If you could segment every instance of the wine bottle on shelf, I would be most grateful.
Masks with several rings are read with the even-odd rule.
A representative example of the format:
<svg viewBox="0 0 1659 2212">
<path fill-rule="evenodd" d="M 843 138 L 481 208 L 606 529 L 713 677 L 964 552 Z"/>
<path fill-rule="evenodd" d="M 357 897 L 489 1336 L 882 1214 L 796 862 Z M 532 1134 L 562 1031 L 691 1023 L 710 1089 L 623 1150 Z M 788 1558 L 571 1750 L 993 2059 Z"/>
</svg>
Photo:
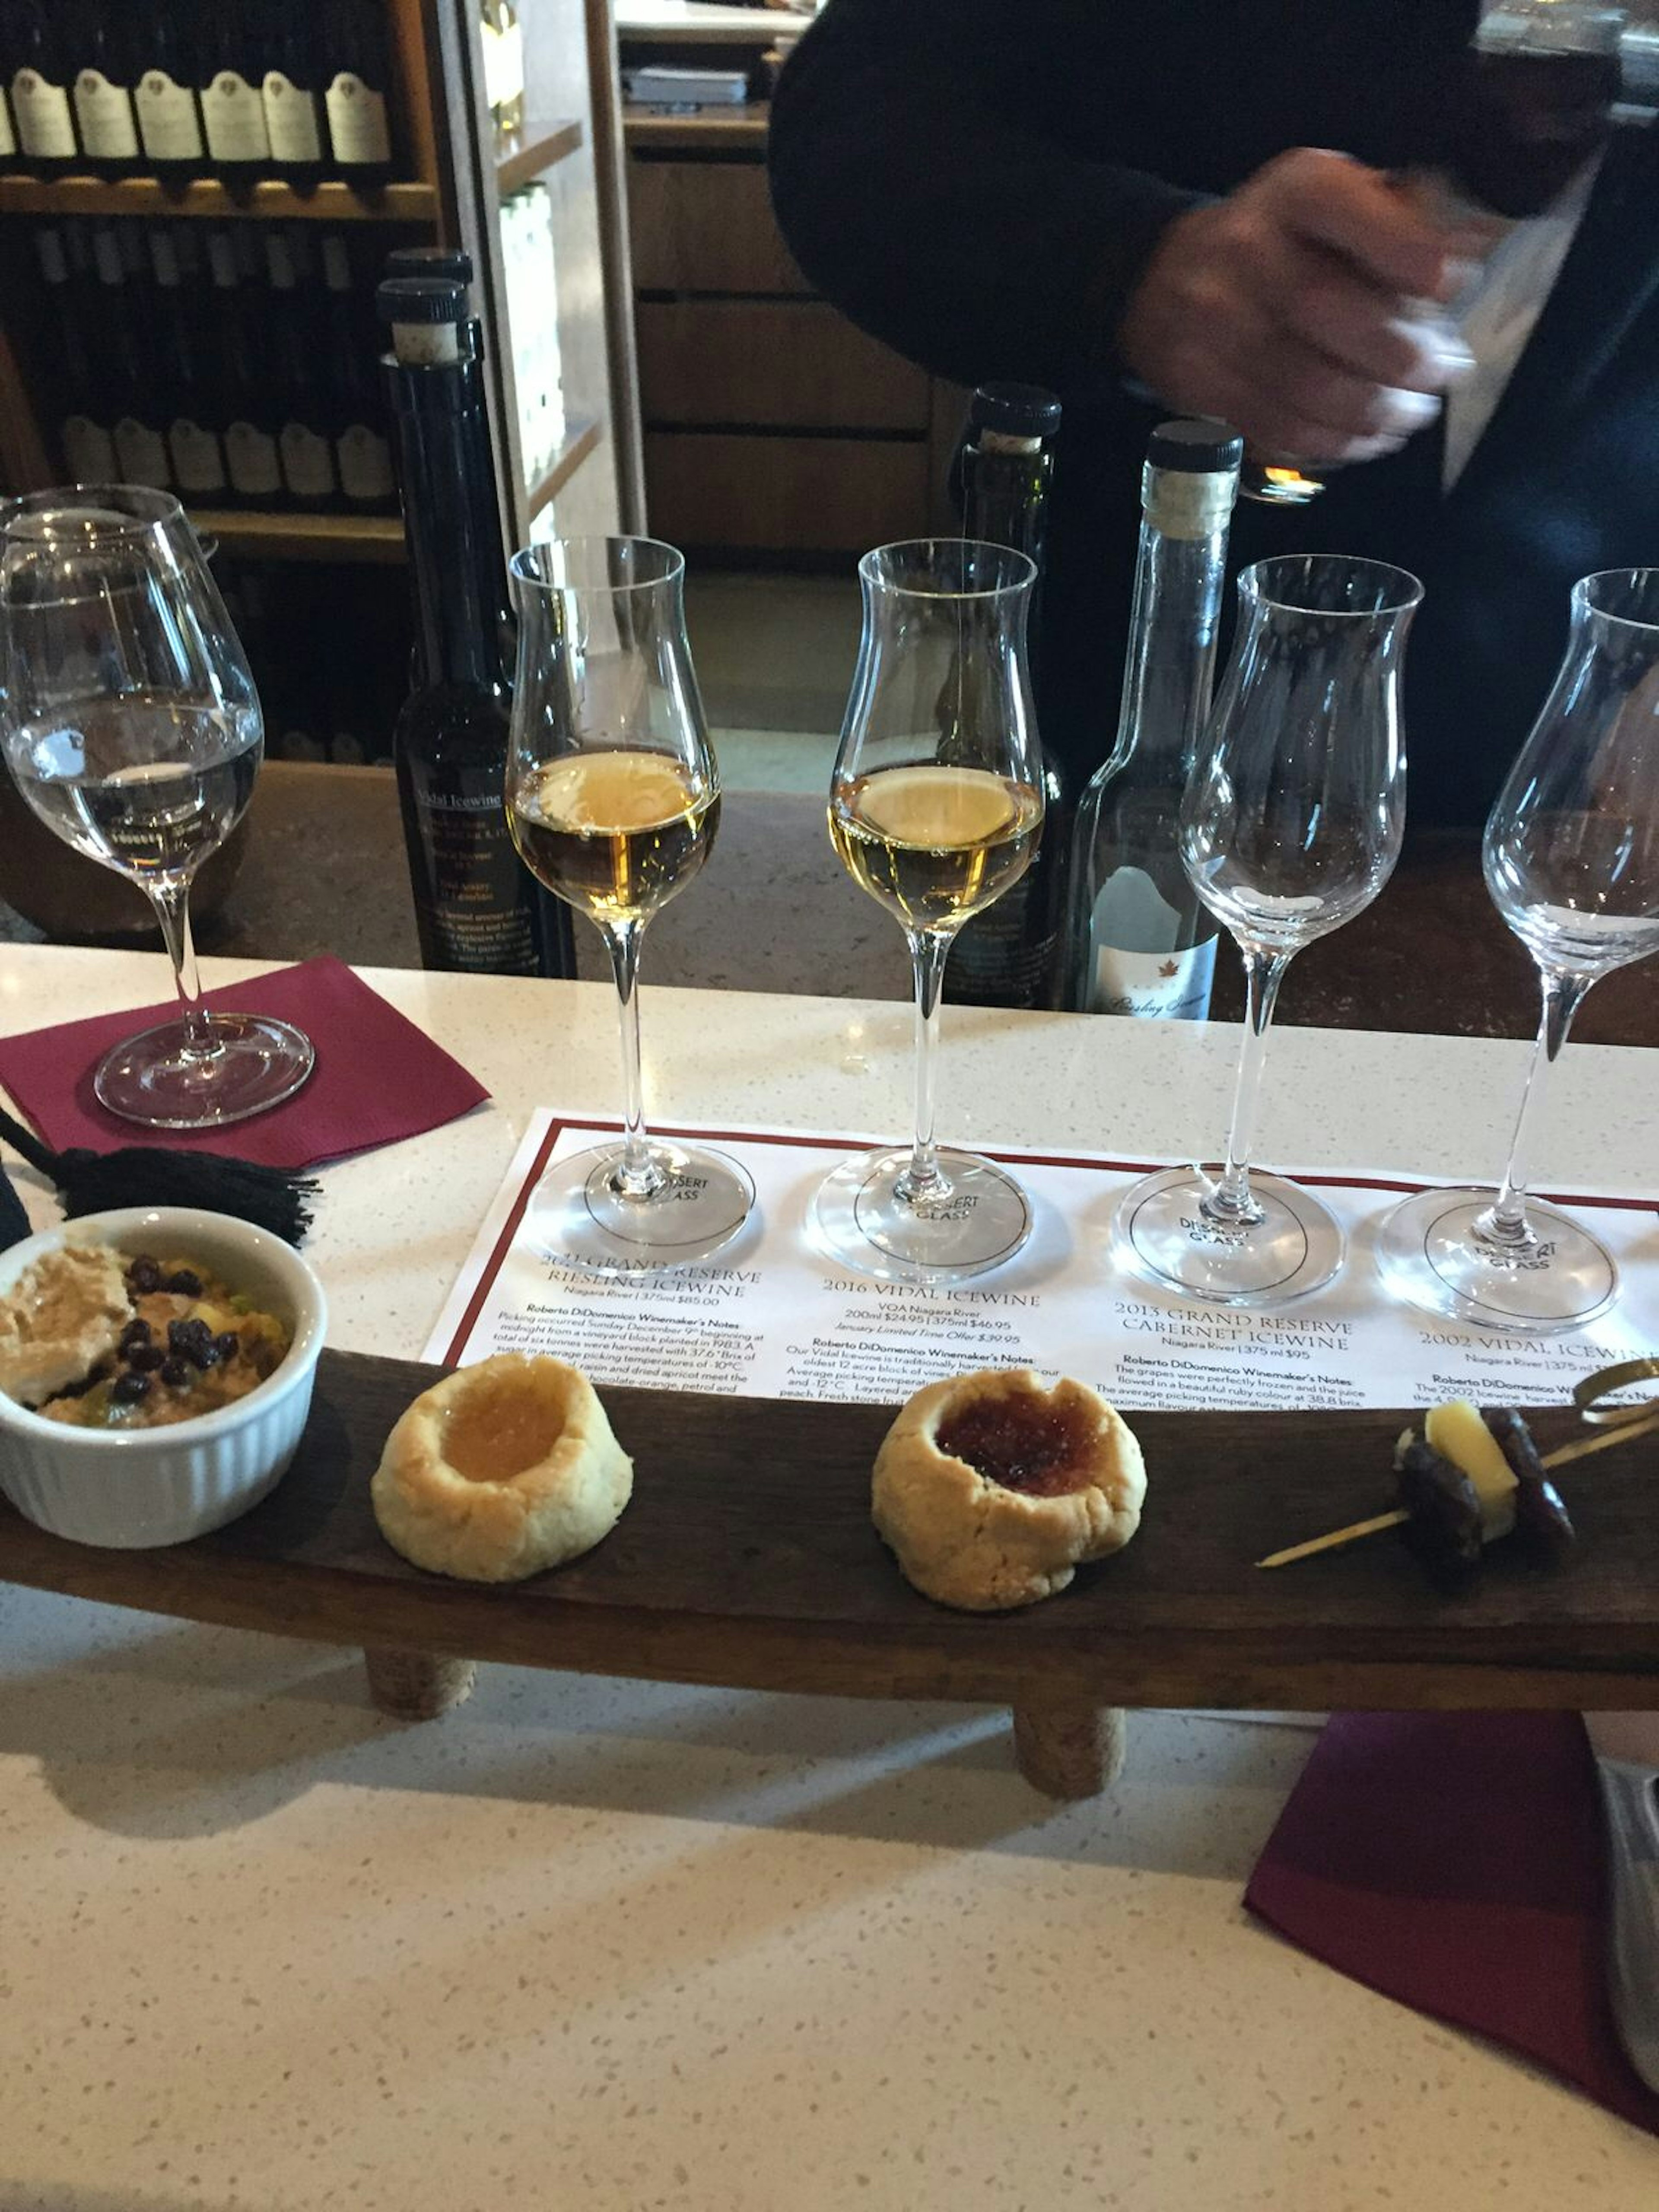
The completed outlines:
<svg viewBox="0 0 1659 2212">
<path fill-rule="evenodd" d="M 574 975 L 574 951 L 568 911 L 536 883 L 516 855 L 506 822 L 504 786 L 511 710 L 514 624 L 507 598 L 482 368 L 464 286 L 449 280 L 400 276 L 380 284 L 376 304 L 392 336 L 386 370 L 412 581 L 416 637 L 411 689 L 396 724 L 394 751 L 423 964 L 452 970 Z"/>
<path fill-rule="evenodd" d="M 214 409 L 203 337 L 198 267 L 192 270 L 193 240 L 159 226 L 149 232 L 149 245 L 155 285 L 155 325 L 168 450 L 175 489 L 185 504 L 214 506 L 223 502 L 228 485 L 222 443 L 211 419 Z"/>
<path fill-rule="evenodd" d="M 323 0 L 319 12 L 327 125 L 334 172 L 345 181 L 361 186 L 382 182 L 392 174 L 392 152 L 390 124 L 390 84 L 383 0 Z"/>
<path fill-rule="evenodd" d="M 322 73 L 314 9 L 281 4 L 272 12 L 267 33 L 262 89 L 272 173 L 301 190 L 313 188 L 325 172 L 326 136 L 321 88 Z"/>
<path fill-rule="evenodd" d="M 265 71 L 263 12 L 255 0 L 215 0 L 206 11 L 198 43 L 199 96 L 210 170 L 229 190 L 243 190 L 273 173 L 263 92 Z"/>
<path fill-rule="evenodd" d="M 377 514 L 396 509 L 396 489 L 389 444 L 384 432 L 384 402 L 370 373 L 371 333 L 353 285 L 349 254 L 344 238 L 331 234 L 322 240 L 321 258 L 324 283 L 325 347 L 331 378 L 329 404 L 342 506 L 349 511 Z"/>
<path fill-rule="evenodd" d="M 164 489 L 172 488 L 172 469 L 155 402 L 153 354 L 139 290 L 126 265 L 121 230 L 105 224 L 93 233 L 93 247 L 100 345 L 106 358 L 113 420 L 111 426 L 120 482 Z"/>
<path fill-rule="evenodd" d="M 1179 853 L 1179 809 L 1210 702 L 1229 533 L 1243 454 L 1243 441 L 1226 425 L 1208 421 L 1175 421 L 1153 432 L 1142 477 L 1143 514 L 1120 718 L 1114 750 L 1087 785 L 1077 814 L 1070 936 L 1071 1006 L 1077 1011 L 1179 1019 L 1207 1019 L 1213 976 L 1217 925 L 1188 881 Z"/>
<path fill-rule="evenodd" d="M 45 179 L 70 174 L 80 166 L 70 90 L 74 66 L 68 55 L 67 18 L 50 0 L 12 0 L 11 98 L 14 124 L 23 165 L 29 173 Z"/>
<path fill-rule="evenodd" d="M 181 184 L 206 173 L 206 150 L 201 112 L 195 88 L 195 52 L 179 11 L 171 7 L 134 7 L 128 0 L 134 40 L 134 103 L 144 168 L 166 184 Z"/>
<path fill-rule="evenodd" d="M 10 81 L 13 59 L 10 45 L 10 21 L 5 11 L 0 10 L 0 175 L 9 174 L 19 169 L 21 165 L 11 104 Z"/>
<path fill-rule="evenodd" d="M 98 326 L 88 314 L 82 280 L 71 266 L 64 232 L 54 226 L 37 229 L 34 240 L 54 342 L 54 367 L 68 410 L 59 430 L 63 464 L 69 481 L 97 485 L 118 481 L 120 475 L 107 413 L 105 410 L 97 369 L 101 343 L 94 344 L 92 333 Z"/>
<path fill-rule="evenodd" d="M 210 311 L 217 341 L 214 382 L 216 397 L 215 421 L 222 435 L 233 504 L 254 508 L 281 507 L 283 489 L 274 422 L 263 402 L 269 392 L 264 343 L 257 308 L 241 279 L 234 244 L 229 232 L 216 229 L 208 235 L 208 253 L 211 287 Z"/>
<path fill-rule="evenodd" d="M 945 975 L 944 994 L 955 1001 L 1025 1010 L 1051 1007 L 1058 1002 L 1063 954 L 1069 818 L 1066 791 L 1060 768 L 1046 750 L 1043 756 L 1044 823 L 1041 839 L 1024 874 L 995 904 L 965 922 L 952 944 Z M 962 457 L 963 536 L 1010 546 L 1031 558 L 1040 571 L 1027 622 L 1040 726 L 1042 718 L 1040 594 L 1046 510 L 1054 465 L 1053 443 L 1061 422 L 1061 404 L 1053 394 L 1036 386 L 999 383 L 977 389 L 970 403 L 969 435 Z"/>
<path fill-rule="evenodd" d="M 114 178 L 133 173 L 139 163 L 140 149 L 132 88 L 136 73 L 134 5 L 128 3 L 111 11 L 100 5 L 82 12 L 75 54 L 74 108 L 86 167 L 95 174 Z"/>
<path fill-rule="evenodd" d="M 274 311 L 274 367 L 277 386 L 279 418 L 278 447 L 284 487 L 296 506 L 313 510 L 331 508 L 337 503 L 333 443 L 328 431 L 323 391 L 320 333 L 313 322 L 309 294 L 299 289 L 293 245 L 288 238 L 274 229 L 265 239 L 266 258 Z"/>
</svg>

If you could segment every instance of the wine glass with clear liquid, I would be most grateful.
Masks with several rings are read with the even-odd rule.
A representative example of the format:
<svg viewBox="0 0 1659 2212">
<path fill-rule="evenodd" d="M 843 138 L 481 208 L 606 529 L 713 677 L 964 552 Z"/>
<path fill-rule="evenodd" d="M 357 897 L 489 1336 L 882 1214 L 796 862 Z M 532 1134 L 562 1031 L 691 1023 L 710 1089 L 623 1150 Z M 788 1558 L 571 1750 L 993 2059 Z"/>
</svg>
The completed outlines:
<svg viewBox="0 0 1659 2212">
<path fill-rule="evenodd" d="M 641 941 L 647 922 L 695 878 L 713 851 L 721 796 L 686 637 L 683 606 L 684 559 L 673 547 L 645 538 L 594 538 L 542 542 L 514 555 L 509 567 L 520 619 L 517 672 L 507 781 L 507 815 L 518 852 L 539 882 L 598 927 L 610 957 L 619 1000 L 625 1115 L 624 1136 L 554 1164 L 532 1200 L 536 1225 L 568 1255 L 593 1272 L 619 1275 L 687 1264 L 720 1249 L 738 1234 L 755 1206 L 754 1185 L 740 1164 L 710 1147 L 652 1139 L 644 1124 L 637 982 Z"/>
<path fill-rule="evenodd" d="M 1155 1284 L 1200 1299 L 1237 1307 L 1278 1305 L 1318 1290 L 1340 1270 L 1345 1237 L 1332 1212 L 1302 1187 L 1250 1168 L 1267 1036 L 1281 982 L 1294 953 L 1351 920 L 1375 900 L 1393 871 L 1403 837 L 1406 772 L 1399 690 L 1406 638 L 1423 589 L 1415 577 L 1385 564 L 1335 556 L 1291 556 L 1260 562 L 1239 577 L 1241 630 L 1181 809 L 1180 851 L 1195 891 L 1240 945 L 1248 983 L 1247 1017 L 1224 1164 L 1168 1169 L 1139 1180 L 1122 1195 L 1114 1217 L 1114 1243 L 1124 1263 Z"/>
<path fill-rule="evenodd" d="M 1482 864 L 1490 896 L 1539 969 L 1542 1001 L 1540 1029 L 1501 1186 L 1422 1191 L 1392 1210 L 1379 1230 L 1377 1263 L 1391 1291 L 1418 1308 L 1497 1329 L 1547 1334 L 1589 1325 L 1616 1302 L 1620 1278 L 1612 1255 L 1579 1222 L 1529 1196 L 1530 1166 L 1549 1069 L 1563 1049 L 1579 1004 L 1598 977 L 1659 951 L 1659 568 L 1603 572 L 1573 586 L 1570 641 L 1553 690 L 1486 825 Z"/>
<path fill-rule="evenodd" d="M 94 1073 L 94 1095 L 111 1113 L 155 1128 L 203 1129 L 236 1121 L 273 1107 L 301 1087 L 314 1063 L 312 1044 L 295 1027 L 266 1016 L 209 1012 L 202 1004 L 187 908 L 191 883 L 201 862 L 226 840 L 247 806 L 263 750 L 263 720 L 251 673 L 196 536 L 176 501 L 165 493 L 134 487 L 77 487 L 27 495 L 0 507 L 0 744 L 22 796 L 44 823 L 71 848 L 132 880 L 149 898 L 173 963 L 179 1015 L 112 1048 Z"/>
<path fill-rule="evenodd" d="M 916 1002 L 915 1121 L 911 1146 L 856 1157 L 837 1166 L 816 1194 L 809 1218 L 819 1245 L 836 1259 L 878 1280 L 947 1281 L 979 1273 L 1013 1256 L 1030 1233 L 1030 1205 L 1017 1182 L 996 1163 L 935 1142 L 934 1077 L 942 972 L 956 931 L 1019 881 L 1035 854 L 1043 820 L 1042 771 L 1026 664 L 1025 632 L 1035 566 L 1023 553 L 975 540 L 921 540 L 877 549 L 860 562 L 865 617 L 858 664 L 832 780 L 828 824 L 835 850 L 855 883 L 900 921 L 912 952 Z"/>
</svg>

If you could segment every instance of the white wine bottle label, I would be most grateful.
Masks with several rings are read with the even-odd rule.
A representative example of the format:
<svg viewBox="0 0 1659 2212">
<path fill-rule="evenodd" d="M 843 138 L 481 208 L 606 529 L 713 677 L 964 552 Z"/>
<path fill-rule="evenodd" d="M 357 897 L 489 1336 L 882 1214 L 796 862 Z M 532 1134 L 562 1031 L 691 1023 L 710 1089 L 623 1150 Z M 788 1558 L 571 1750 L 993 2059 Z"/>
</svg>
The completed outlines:
<svg viewBox="0 0 1659 2212">
<path fill-rule="evenodd" d="M 267 131 L 271 155 L 279 161 L 297 164 L 312 164 L 321 161 L 322 150 L 317 101 L 310 90 L 297 87 L 282 72 L 270 71 L 264 78 L 263 96 Z"/>
<path fill-rule="evenodd" d="M 232 422 L 225 434 L 225 454 L 231 483 L 240 495 L 272 499 L 281 493 L 282 476 L 276 438 L 245 421 Z"/>
<path fill-rule="evenodd" d="M 235 71 L 220 71 L 202 91 L 201 99 L 209 154 L 215 161 L 237 163 L 264 161 L 270 154 L 262 92 Z"/>
<path fill-rule="evenodd" d="M 88 485 L 117 482 L 121 473 L 111 432 L 82 416 L 70 416 L 62 424 L 64 459 L 72 481 Z"/>
<path fill-rule="evenodd" d="M 139 149 L 131 98 L 127 87 L 113 85 L 98 70 L 83 70 L 76 79 L 75 104 L 83 149 L 88 155 L 100 159 L 136 160 Z"/>
<path fill-rule="evenodd" d="M 113 435 L 115 451 L 123 480 L 155 489 L 167 489 L 171 483 L 171 469 L 165 441 L 158 431 L 131 417 L 123 417 L 114 424 Z"/>
<path fill-rule="evenodd" d="M 223 492 L 227 483 L 223 453 L 217 434 L 187 418 L 177 418 L 169 425 L 168 440 L 178 487 L 182 492 L 197 496 Z"/>
<path fill-rule="evenodd" d="M 283 427 L 279 439 L 283 477 L 291 495 L 300 500 L 316 501 L 331 497 L 336 488 L 332 451 L 329 441 L 300 423 L 289 422 Z"/>
<path fill-rule="evenodd" d="M 392 158 L 385 98 L 350 72 L 337 74 L 328 88 L 326 100 L 329 129 L 334 157 L 344 167 L 385 165 Z"/>
<path fill-rule="evenodd" d="M 38 158 L 56 160 L 73 158 L 77 151 L 69 92 L 65 87 L 51 83 L 33 69 L 19 70 L 13 80 L 12 94 L 16 131 L 24 154 Z"/>
<path fill-rule="evenodd" d="M 18 149 L 13 125 L 9 96 L 3 84 L 0 84 L 0 161 L 15 155 Z"/>
<path fill-rule="evenodd" d="M 1212 988 L 1216 939 L 1212 936 L 1184 951 L 1151 952 L 1128 951 L 1095 941 L 1089 1011 L 1148 1018 L 1200 1020 L 1207 1018 Z"/>
<path fill-rule="evenodd" d="M 393 497 L 395 483 L 388 442 L 367 425 L 353 424 L 343 432 L 337 441 L 340 482 L 347 497 L 356 502 L 385 503 Z"/>
<path fill-rule="evenodd" d="M 196 95 L 191 88 L 181 86 L 163 71 L 146 71 L 136 88 L 135 101 L 144 154 L 157 161 L 200 161 L 204 151 Z"/>
</svg>

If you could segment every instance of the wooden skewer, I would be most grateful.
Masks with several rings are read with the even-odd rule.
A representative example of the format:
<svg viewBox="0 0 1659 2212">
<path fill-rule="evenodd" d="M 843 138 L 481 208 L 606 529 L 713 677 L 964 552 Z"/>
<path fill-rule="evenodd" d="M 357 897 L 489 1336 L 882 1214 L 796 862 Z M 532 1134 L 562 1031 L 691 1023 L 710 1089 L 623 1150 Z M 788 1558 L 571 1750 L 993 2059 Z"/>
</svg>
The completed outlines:
<svg viewBox="0 0 1659 2212">
<path fill-rule="evenodd" d="M 1367 1518 L 1268 1555 L 1255 1563 L 1261 1569 L 1274 1568 L 1342 1547 L 1405 1523 L 1411 1516 L 1406 1509 L 1397 1509 Z M 1591 1436 L 1576 1440 L 1542 1457 L 1540 1463 L 1547 1471 L 1659 1430 L 1659 1412 L 1644 1413 Z"/>
</svg>

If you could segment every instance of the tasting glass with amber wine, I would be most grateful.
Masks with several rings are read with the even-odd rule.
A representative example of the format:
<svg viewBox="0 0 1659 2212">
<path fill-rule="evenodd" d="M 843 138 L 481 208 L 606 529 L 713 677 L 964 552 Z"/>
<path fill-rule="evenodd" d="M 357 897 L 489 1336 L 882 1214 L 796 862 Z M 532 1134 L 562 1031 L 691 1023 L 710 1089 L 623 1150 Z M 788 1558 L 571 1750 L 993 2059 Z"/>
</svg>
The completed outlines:
<svg viewBox="0 0 1659 2212">
<path fill-rule="evenodd" d="M 715 1252 L 738 1233 L 754 1206 L 753 1184 L 739 1165 L 716 1150 L 651 1138 L 644 1125 L 637 987 L 641 940 L 648 921 L 696 878 L 714 847 L 721 796 L 686 637 L 683 606 L 684 558 L 672 546 L 644 538 L 601 538 L 540 543 L 514 555 L 509 568 L 520 618 L 517 673 L 507 779 L 507 813 L 518 852 L 538 880 L 598 927 L 611 963 L 620 1007 L 625 1117 L 623 1136 L 554 1164 L 533 1200 L 536 1226 L 567 1255 L 598 1273 L 622 1274 L 684 1264 Z"/>
<path fill-rule="evenodd" d="M 1010 548 L 970 540 L 921 540 L 876 549 L 860 562 L 865 615 L 860 654 L 832 780 L 828 822 L 833 847 L 854 880 L 904 928 L 915 969 L 916 1020 L 915 1135 L 908 1147 L 861 1155 L 836 1167 L 815 1195 L 810 1219 L 819 1244 L 833 1257 L 878 1280 L 946 1281 L 981 1273 L 1013 1256 L 1030 1233 L 1030 1205 L 1018 1182 L 994 1162 L 935 1143 L 934 1073 L 943 969 L 956 931 L 1018 883 L 1034 856 L 1043 821 L 1042 771 L 1026 661 L 1026 623 L 1036 567 Z"/>
</svg>

